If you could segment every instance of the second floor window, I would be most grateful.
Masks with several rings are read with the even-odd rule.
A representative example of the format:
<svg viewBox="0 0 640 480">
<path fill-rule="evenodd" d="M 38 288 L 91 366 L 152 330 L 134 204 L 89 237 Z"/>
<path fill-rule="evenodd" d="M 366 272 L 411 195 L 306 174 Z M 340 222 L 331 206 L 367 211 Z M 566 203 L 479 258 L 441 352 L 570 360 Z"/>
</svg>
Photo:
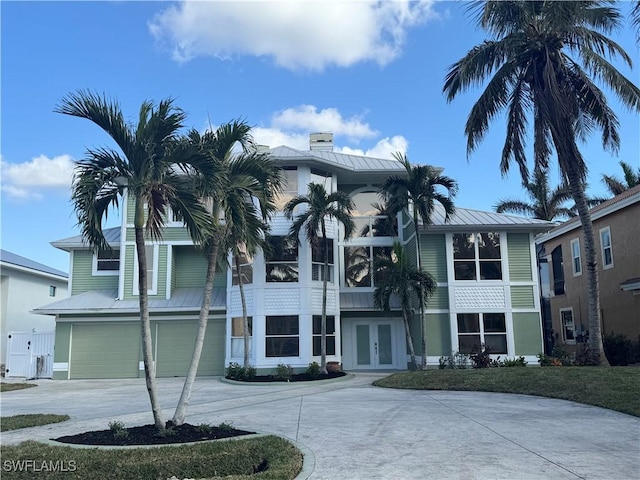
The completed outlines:
<svg viewBox="0 0 640 480">
<path fill-rule="evenodd" d="M 582 271 L 581 266 L 581 256 L 579 239 L 575 239 L 571 240 L 572 263 L 573 269 L 573 275 L 576 276 L 581 275 Z"/>
<path fill-rule="evenodd" d="M 561 295 L 565 293 L 564 286 L 564 274 L 563 263 L 562 248 L 559 244 L 552 252 L 551 256 L 552 262 L 553 285 L 553 289 L 554 295 Z"/>
<path fill-rule="evenodd" d="M 94 253 L 93 266 L 93 275 L 118 275 L 120 264 L 120 249 L 113 249 L 111 250 L 100 250 Z"/>
<path fill-rule="evenodd" d="M 299 273 L 298 272 L 298 247 L 296 243 L 287 237 L 283 236 L 274 236 L 269 238 L 270 247 L 270 251 L 266 253 L 266 282 L 298 282 Z"/>
<path fill-rule="evenodd" d="M 613 266 L 612 245 L 610 227 L 606 227 L 600 230 L 601 251 L 603 268 L 605 269 L 614 267 Z"/>
<path fill-rule="evenodd" d="M 373 267 L 374 259 L 378 256 L 383 255 L 388 257 L 391 253 L 392 247 L 353 246 L 344 248 L 344 263 L 345 287 L 372 288 L 376 286 L 376 274 Z"/>
<path fill-rule="evenodd" d="M 456 280 L 502 280 L 500 238 L 500 234 L 493 232 L 481 232 L 479 233 L 462 233 L 453 235 L 454 276 Z"/>
<path fill-rule="evenodd" d="M 330 239 L 327 240 L 328 259 L 328 268 L 326 272 L 324 270 L 324 264 L 325 246 L 323 241 L 321 238 L 318 245 L 313 247 L 312 252 L 312 280 L 317 281 L 324 281 L 325 279 L 330 283 L 334 281 L 334 242 Z"/>
<path fill-rule="evenodd" d="M 145 245 L 147 291 L 149 295 L 157 295 L 158 275 L 157 265 L 158 261 L 158 249 L 153 245 Z M 134 251 L 134 264 L 133 287 L 133 295 L 139 295 L 139 284 L 138 286 L 139 278 L 138 276 L 139 272 L 139 266 L 136 253 Z"/>
<path fill-rule="evenodd" d="M 242 279 L 242 284 L 244 285 L 253 284 L 253 260 L 246 252 L 245 248 L 240 248 L 239 256 L 240 272 Z M 239 285 L 239 280 L 237 272 L 236 262 L 236 258 L 234 256 L 233 260 L 232 271 L 232 285 Z"/>
</svg>

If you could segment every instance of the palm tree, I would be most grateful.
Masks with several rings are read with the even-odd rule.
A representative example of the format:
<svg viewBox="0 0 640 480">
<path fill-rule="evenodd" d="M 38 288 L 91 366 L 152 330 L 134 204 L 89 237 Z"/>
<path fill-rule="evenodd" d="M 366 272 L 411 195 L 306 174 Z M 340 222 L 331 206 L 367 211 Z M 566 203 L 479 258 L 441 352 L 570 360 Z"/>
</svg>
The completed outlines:
<svg viewBox="0 0 640 480">
<path fill-rule="evenodd" d="M 636 28 L 636 42 L 640 45 L 640 0 L 636 0 L 635 4 L 632 8 L 631 15 L 632 26 Z"/>
<path fill-rule="evenodd" d="M 443 89 L 449 101 L 472 86 L 489 80 L 484 91 L 471 110 L 465 126 L 468 154 L 475 149 L 488 130 L 489 122 L 503 109 L 507 110 L 507 134 L 500 165 L 502 175 L 506 174 L 512 161 L 516 163 L 525 182 L 528 177 L 525 146 L 530 114 L 533 118 L 534 156 L 536 168 L 547 168 L 552 151 L 556 152 L 560 169 L 575 202 L 583 226 L 588 281 L 590 345 L 594 363 L 607 362 L 603 352 L 599 299 L 599 290 L 593 230 L 584 188 L 587 171 L 587 166 L 578 148 L 576 139 L 583 139 L 596 128 L 602 131 L 603 146 L 617 152 L 620 142 L 617 118 L 609 106 L 602 90 L 593 82 L 592 77 L 609 86 L 620 100 L 631 110 L 640 110 L 640 89 L 620 73 L 607 59 L 619 57 L 631 67 L 631 59 L 621 47 L 607 36 L 621 25 L 621 16 L 617 8 L 604 1 L 548 1 L 500 1 L 474 2 L 471 8 L 476 10 L 478 23 L 492 38 L 475 47 L 449 69 Z"/>
<path fill-rule="evenodd" d="M 530 202 L 513 199 L 504 199 L 499 201 L 494 208 L 497 213 L 503 213 L 505 212 L 528 215 L 537 219 L 551 221 L 561 218 L 573 217 L 575 215 L 571 208 L 564 207 L 563 204 L 572 198 L 569 187 L 565 184 L 558 186 L 551 191 L 548 179 L 548 173 L 542 169 L 536 169 L 534 173 L 534 180 L 523 183 L 523 187 L 530 198 Z"/>
<path fill-rule="evenodd" d="M 78 91 L 63 98 L 55 112 L 87 119 L 100 126 L 115 142 L 120 151 L 110 148 L 88 149 L 85 158 L 76 162 L 75 179 L 72 188 L 72 201 L 84 239 L 95 249 L 109 249 L 103 234 L 102 224 L 112 206 L 118 207 L 126 188 L 128 201 L 135 204 L 134 227 L 138 266 L 138 286 L 143 355 L 146 383 L 156 428 L 162 431 L 165 427 L 158 401 L 152 348 L 148 300 L 145 247 L 145 239 L 160 240 L 169 207 L 178 221 L 183 221 L 195 242 L 201 242 L 206 234 L 202 227 L 208 224 L 207 213 L 195 194 L 192 183 L 182 171 L 195 169 L 207 174 L 211 173 L 197 151 L 181 140 L 177 133 L 182 127 L 186 114 L 174 106 L 172 100 L 163 100 L 157 106 L 147 100 L 141 105 L 136 128 L 126 122 L 118 103 L 87 91 Z"/>
<path fill-rule="evenodd" d="M 178 425 L 183 424 L 199 363 L 207 327 L 216 270 L 221 256 L 226 257 L 230 250 L 238 256 L 238 245 L 243 242 L 249 254 L 262 244 L 267 227 L 265 221 L 275 210 L 274 196 L 282 189 L 282 180 L 280 172 L 267 153 L 257 153 L 248 124 L 239 120 L 235 120 L 201 136 L 196 130 L 189 133 L 190 143 L 197 146 L 209 163 L 210 169 L 217 172 L 215 176 L 201 176 L 198 191 L 201 197 L 207 199 L 210 220 L 214 227 L 204 243 L 207 260 L 207 270 L 202 304 L 200 310 L 194 352 L 172 423 Z M 245 351 L 245 367 L 248 366 L 248 321 L 244 291 L 240 282 L 244 323 Z M 243 151 L 235 153 L 233 149 L 238 143 Z"/>
<path fill-rule="evenodd" d="M 397 152 L 393 155 L 406 169 L 407 177 L 393 176 L 385 180 L 382 185 L 382 195 L 390 212 L 395 214 L 404 209 L 409 209 L 416 229 L 416 239 L 418 266 L 422 270 L 421 248 L 418 219 L 422 220 L 424 227 L 432 223 L 432 217 L 436 204 L 440 204 L 444 209 L 446 222 L 455 212 L 455 207 L 453 201 L 458 189 L 457 182 L 451 178 L 441 174 L 439 170 L 429 165 L 412 165 L 404 154 Z M 422 370 L 427 368 L 427 337 L 426 318 L 424 314 L 424 305 L 421 305 L 420 313 L 422 321 Z M 441 194 L 442 188 L 446 193 Z"/>
<path fill-rule="evenodd" d="M 326 224 L 327 219 L 331 220 L 335 219 L 343 225 L 345 239 L 349 238 L 354 232 L 356 227 L 352 219 L 351 214 L 355 207 L 354 203 L 348 194 L 338 191 L 328 194 L 323 185 L 310 182 L 308 186 L 308 194 L 296 196 L 287 203 L 284 208 L 285 216 L 289 219 L 293 219 L 294 211 L 298 205 L 308 205 L 307 209 L 296 217 L 290 228 L 289 235 L 299 243 L 300 232 L 304 229 L 306 238 L 313 250 L 320 251 L 323 255 L 323 271 L 322 275 L 323 285 L 322 313 L 321 322 L 321 371 L 326 374 L 326 320 L 327 286 L 330 274 L 329 269 L 329 242 L 327 237 Z"/>
<path fill-rule="evenodd" d="M 436 290 L 436 281 L 428 272 L 424 272 L 420 267 L 416 267 L 409 259 L 402 245 L 398 242 L 394 242 L 390 256 L 382 255 L 377 257 L 374 261 L 374 269 L 378 279 L 374 292 L 374 303 L 375 307 L 386 312 L 390 312 L 390 298 L 393 293 L 400 301 L 409 352 L 414 371 L 418 369 L 409 321 L 409 316 L 414 313 L 416 300 L 419 308 L 423 308 L 427 300 Z"/>
<path fill-rule="evenodd" d="M 602 174 L 602 180 L 611 194 L 611 195 L 616 196 L 633 187 L 640 185 L 640 166 L 635 172 L 631 165 L 621 160 L 619 163 L 623 171 L 624 177 L 623 179 L 613 176 Z"/>
</svg>

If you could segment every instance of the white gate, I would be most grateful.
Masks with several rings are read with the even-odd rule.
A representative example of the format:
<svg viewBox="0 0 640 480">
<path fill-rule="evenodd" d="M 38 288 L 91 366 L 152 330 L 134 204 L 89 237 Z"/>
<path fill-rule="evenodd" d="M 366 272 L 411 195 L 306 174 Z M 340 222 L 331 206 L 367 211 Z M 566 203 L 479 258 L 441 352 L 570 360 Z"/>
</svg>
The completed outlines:
<svg viewBox="0 0 640 480">
<path fill-rule="evenodd" d="M 9 332 L 7 342 L 7 355 L 6 376 L 11 377 L 42 378 L 52 378 L 55 332 Z"/>
</svg>

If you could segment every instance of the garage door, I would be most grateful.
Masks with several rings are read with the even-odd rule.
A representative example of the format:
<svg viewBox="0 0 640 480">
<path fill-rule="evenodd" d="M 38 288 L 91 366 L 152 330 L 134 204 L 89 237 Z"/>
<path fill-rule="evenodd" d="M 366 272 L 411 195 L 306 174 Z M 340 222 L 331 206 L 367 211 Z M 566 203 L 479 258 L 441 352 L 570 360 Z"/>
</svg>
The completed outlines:
<svg viewBox="0 0 640 480">
<path fill-rule="evenodd" d="M 158 322 L 157 327 L 157 377 L 185 376 L 191 361 L 197 329 L 197 321 L 188 322 L 175 321 L 173 322 Z M 224 320 L 209 320 L 201 357 L 197 374 L 201 376 L 224 374 L 225 342 L 225 325 Z"/>
<path fill-rule="evenodd" d="M 76 324 L 72 325 L 70 378 L 74 379 L 93 378 L 134 378 L 138 377 L 140 353 L 140 327 L 138 323 L 115 323 L 113 324 Z"/>
</svg>

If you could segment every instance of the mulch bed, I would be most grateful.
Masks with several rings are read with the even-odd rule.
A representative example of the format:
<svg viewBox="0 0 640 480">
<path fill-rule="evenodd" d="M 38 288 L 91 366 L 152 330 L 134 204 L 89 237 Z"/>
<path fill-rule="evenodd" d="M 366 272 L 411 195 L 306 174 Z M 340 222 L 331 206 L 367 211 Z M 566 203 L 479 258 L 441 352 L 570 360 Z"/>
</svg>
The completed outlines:
<svg viewBox="0 0 640 480">
<path fill-rule="evenodd" d="M 127 434 L 123 434 L 121 430 L 118 435 L 111 430 L 91 431 L 69 436 L 64 436 L 52 439 L 59 442 L 72 444 L 125 446 L 132 445 L 157 445 L 194 442 L 220 439 L 252 434 L 256 432 L 240 430 L 229 427 L 221 428 L 214 426 L 184 424 L 179 426 L 172 426 L 166 429 L 163 434 L 159 433 L 154 425 L 148 425 L 126 428 Z"/>
<path fill-rule="evenodd" d="M 256 376 L 250 379 L 237 379 L 228 377 L 224 377 L 231 380 L 243 382 L 288 382 L 311 381 L 331 379 L 345 376 L 346 372 L 333 372 L 329 373 L 312 376 L 306 373 L 294 374 L 288 381 L 273 375 L 266 375 Z"/>
</svg>

